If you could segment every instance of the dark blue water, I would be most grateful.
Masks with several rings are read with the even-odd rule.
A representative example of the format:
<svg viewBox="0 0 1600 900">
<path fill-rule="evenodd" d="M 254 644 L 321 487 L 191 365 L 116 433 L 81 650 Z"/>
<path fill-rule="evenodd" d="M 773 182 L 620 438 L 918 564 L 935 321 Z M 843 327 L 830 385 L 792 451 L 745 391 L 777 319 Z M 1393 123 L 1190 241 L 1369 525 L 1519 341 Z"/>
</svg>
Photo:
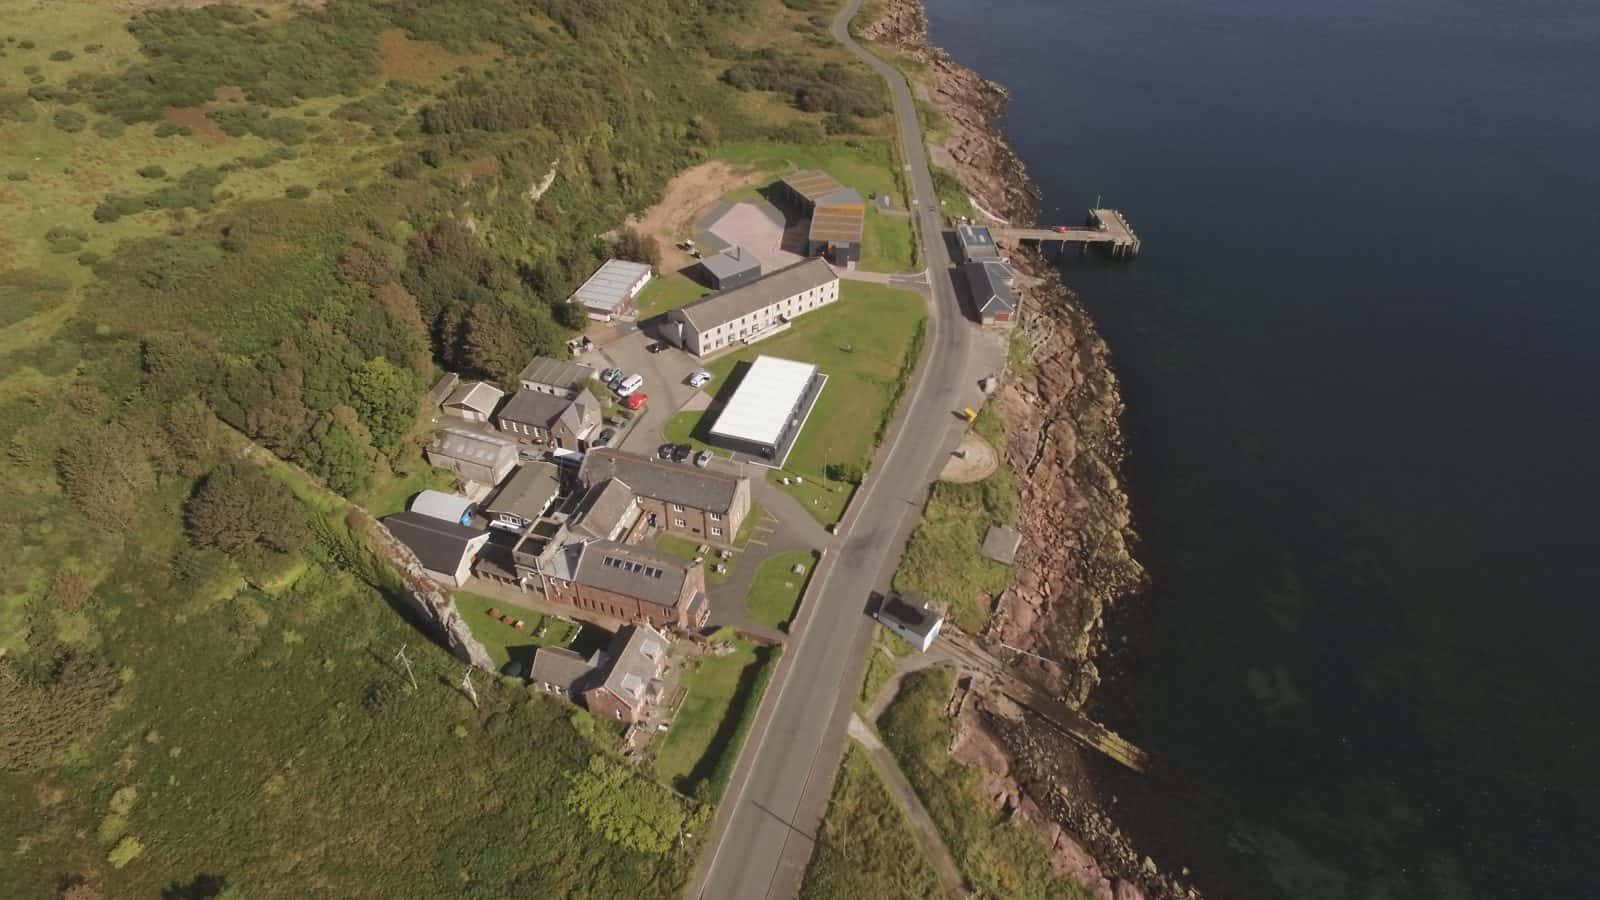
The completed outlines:
<svg viewBox="0 0 1600 900">
<path fill-rule="evenodd" d="M 1338 3 L 1250 0 L 928 0 L 933 41 L 1014 92 L 1005 127 L 1043 194 L 1043 220 L 1077 223 L 1098 195 L 1128 214 L 1146 249 L 1136 264 L 1074 264 L 1066 272 L 1107 336 L 1129 402 L 1130 486 L 1154 588 L 1136 604 L 1140 653 L 1113 675 L 1120 727 L 1157 751 L 1190 786 L 1173 799 L 1164 846 L 1217 894 L 1306 898 L 1600 897 L 1600 522 L 1600 4 L 1591 0 L 1354 0 Z"/>
</svg>

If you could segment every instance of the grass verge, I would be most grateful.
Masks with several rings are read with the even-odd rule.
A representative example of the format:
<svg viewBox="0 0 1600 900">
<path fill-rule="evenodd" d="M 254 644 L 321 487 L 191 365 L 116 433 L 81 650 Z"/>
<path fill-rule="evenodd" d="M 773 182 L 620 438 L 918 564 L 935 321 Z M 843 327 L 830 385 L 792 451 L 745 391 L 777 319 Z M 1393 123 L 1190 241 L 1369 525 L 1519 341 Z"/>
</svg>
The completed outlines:
<svg viewBox="0 0 1600 900">
<path fill-rule="evenodd" d="M 910 900 L 935 900 L 943 896 L 926 857 L 906 817 L 882 783 L 864 752 L 852 744 L 847 748 L 800 893 L 801 900 L 877 900 L 881 898 L 906 898 Z"/>
<path fill-rule="evenodd" d="M 454 595 L 456 606 L 474 636 L 488 651 L 498 667 L 503 670 L 508 662 L 518 662 L 524 674 L 528 671 L 537 648 L 543 646 L 568 646 L 578 634 L 580 626 L 561 619 L 532 612 L 501 601 L 458 590 Z M 510 615 L 513 621 L 522 620 L 525 627 L 520 630 L 489 615 L 491 608 Z"/>
<path fill-rule="evenodd" d="M 727 656 L 706 655 L 690 663 L 692 668 L 681 679 L 688 692 L 655 756 L 656 776 L 684 794 L 715 802 L 720 798 L 782 648 L 766 647 L 723 633 L 735 649 Z"/>
<path fill-rule="evenodd" d="M 756 621 L 787 632 L 797 613 L 800 602 L 818 560 L 818 554 L 809 550 L 795 550 L 776 554 L 761 565 L 745 602 L 748 611 Z M 797 574 L 793 570 L 796 565 L 803 567 L 803 571 Z"/>
</svg>

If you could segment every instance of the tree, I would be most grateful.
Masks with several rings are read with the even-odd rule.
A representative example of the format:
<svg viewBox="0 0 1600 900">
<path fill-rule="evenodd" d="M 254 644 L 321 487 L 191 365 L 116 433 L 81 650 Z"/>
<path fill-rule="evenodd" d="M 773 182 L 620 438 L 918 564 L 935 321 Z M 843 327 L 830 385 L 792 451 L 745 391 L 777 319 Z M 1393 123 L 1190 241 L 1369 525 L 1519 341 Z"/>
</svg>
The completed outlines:
<svg viewBox="0 0 1600 900">
<path fill-rule="evenodd" d="M 187 503 L 186 518 L 192 539 L 199 545 L 219 548 L 243 563 L 255 563 L 272 553 L 293 554 L 304 548 L 310 535 L 301 505 L 283 484 L 251 462 L 230 462 L 217 467 L 204 480 Z"/>
<path fill-rule="evenodd" d="M 648 264 L 654 268 L 659 268 L 661 261 L 661 252 L 659 241 L 653 236 L 645 235 L 631 227 L 623 228 L 612 250 L 617 258 Z"/>
<path fill-rule="evenodd" d="M 464 341 L 467 367 L 504 384 L 510 384 L 531 356 L 561 353 L 562 338 L 553 321 L 524 305 L 514 305 L 503 302 L 478 304 L 469 313 Z"/>
<path fill-rule="evenodd" d="M 190 397 L 173 405 L 168 411 L 162 424 L 174 469 L 183 476 L 192 478 L 204 474 L 215 448 L 216 430 L 213 415 L 198 398 Z"/>
<path fill-rule="evenodd" d="M 590 829 L 613 842 L 645 854 L 660 856 L 669 850 L 685 825 L 686 813 L 681 803 L 664 787 L 639 777 L 628 769 L 600 755 L 591 758 L 588 769 L 571 774 L 572 786 L 566 797 L 566 804 L 586 817 Z"/>
<path fill-rule="evenodd" d="M 142 501 L 155 485 L 155 474 L 145 450 L 142 438 L 126 425 L 119 423 L 91 429 L 82 439 L 67 445 L 58 456 L 58 468 L 63 489 L 71 501 L 84 515 L 118 530 L 129 528 L 139 511 Z"/>
<path fill-rule="evenodd" d="M 372 359 L 351 375 L 352 403 L 371 435 L 375 447 L 392 458 L 398 451 L 403 437 L 414 421 L 417 405 L 417 386 L 412 375 L 383 359 Z"/>
<path fill-rule="evenodd" d="M 19 670 L 16 660 L 0 655 L 0 770 L 27 771 L 46 765 L 75 742 L 95 737 L 111 712 L 111 700 L 119 685 L 115 670 L 80 655 L 65 655 L 50 661 L 43 672 L 27 673 Z"/>
<path fill-rule="evenodd" d="M 298 459 L 335 491 L 346 496 L 350 496 L 365 488 L 372 475 L 372 469 L 364 444 L 343 427 L 327 427 L 299 450 Z"/>
</svg>

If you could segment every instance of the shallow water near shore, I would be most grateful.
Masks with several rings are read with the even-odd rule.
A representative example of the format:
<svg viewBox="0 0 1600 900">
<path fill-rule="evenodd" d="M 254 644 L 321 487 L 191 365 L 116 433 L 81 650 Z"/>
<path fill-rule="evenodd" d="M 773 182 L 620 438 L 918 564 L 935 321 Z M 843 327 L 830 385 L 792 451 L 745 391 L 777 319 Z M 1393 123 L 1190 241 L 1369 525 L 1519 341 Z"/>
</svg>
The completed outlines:
<svg viewBox="0 0 1600 900">
<path fill-rule="evenodd" d="M 1065 272 L 1107 337 L 1128 404 L 1129 482 L 1153 589 L 1110 621 L 1140 643 L 1110 661 L 1104 713 L 1121 732 L 1156 751 L 1193 787 L 1165 823 L 1146 812 L 1134 830 L 1162 828 L 1163 865 L 1191 865 L 1212 897 L 1575 897 L 1600 895 L 1590 849 L 1600 837 L 1600 666 L 1591 650 L 1599 624 L 1600 543 L 1593 516 L 1600 499 L 1600 141 L 1600 5 L 1574 0 L 1511 4 L 1464 0 L 1362 0 L 1332 6 L 1246 0 L 1147 0 L 1119 5 L 1053 0 L 927 0 L 931 41 L 1013 93 L 1004 127 L 1042 194 L 1041 222 L 1077 224 L 1097 197 L 1126 213 L 1145 244 L 1133 265 L 1073 260 Z"/>
</svg>

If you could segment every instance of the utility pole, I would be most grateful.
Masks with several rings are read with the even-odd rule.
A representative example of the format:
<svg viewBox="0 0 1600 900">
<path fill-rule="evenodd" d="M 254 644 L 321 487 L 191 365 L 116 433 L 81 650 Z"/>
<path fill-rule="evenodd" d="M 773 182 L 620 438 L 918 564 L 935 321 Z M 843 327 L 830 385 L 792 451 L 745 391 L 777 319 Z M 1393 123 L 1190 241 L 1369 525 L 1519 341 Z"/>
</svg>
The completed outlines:
<svg viewBox="0 0 1600 900">
<path fill-rule="evenodd" d="M 471 678 L 473 667 L 469 664 L 465 669 L 461 683 L 461 687 L 473 704 L 475 708 L 479 708 L 479 699 Z"/>
<path fill-rule="evenodd" d="M 399 661 L 404 667 L 413 690 L 416 691 L 418 687 L 412 668 L 406 655 L 406 645 L 402 643 L 394 658 Z"/>
</svg>

